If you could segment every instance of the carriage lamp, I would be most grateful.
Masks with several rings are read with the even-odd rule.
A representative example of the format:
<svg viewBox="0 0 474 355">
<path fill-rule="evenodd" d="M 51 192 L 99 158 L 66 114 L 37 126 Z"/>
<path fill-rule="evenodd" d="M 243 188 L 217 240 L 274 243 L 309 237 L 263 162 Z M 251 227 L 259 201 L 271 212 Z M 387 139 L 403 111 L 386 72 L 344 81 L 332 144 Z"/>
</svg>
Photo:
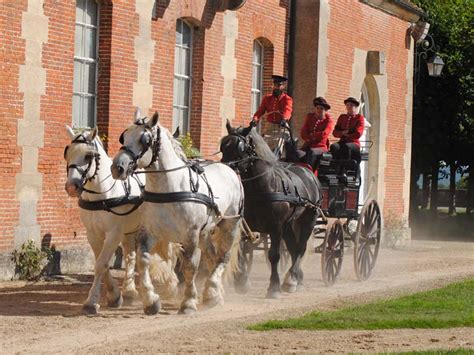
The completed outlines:
<svg viewBox="0 0 474 355">
<path fill-rule="evenodd" d="M 426 61 L 429 76 L 434 77 L 440 77 L 444 64 L 443 60 L 438 54 L 440 48 L 436 45 L 432 36 L 428 34 L 429 24 L 424 22 L 414 24 L 409 28 L 409 32 L 416 42 L 415 53 L 415 58 L 414 75 L 415 79 L 414 88 L 416 94 L 416 87 L 419 83 L 420 79 L 421 65 L 422 60 Z"/>
<path fill-rule="evenodd" d="M 427 64 L 428 70 L 429 75 L 433 77 L 437 77 L 441 76 L 441 73 L 444 66 L 444 63 L 441 57 L 436 54 L 434 54 L 431 58 L 427 60 Z"/>
</svg>

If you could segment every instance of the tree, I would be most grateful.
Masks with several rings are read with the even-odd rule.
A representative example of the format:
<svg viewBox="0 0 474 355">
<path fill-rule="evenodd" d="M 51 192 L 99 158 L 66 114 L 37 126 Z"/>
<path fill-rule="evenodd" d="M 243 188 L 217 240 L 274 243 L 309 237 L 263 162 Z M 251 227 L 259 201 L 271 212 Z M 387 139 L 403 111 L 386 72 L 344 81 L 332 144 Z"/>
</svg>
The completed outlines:
<svg viewBox="0 0 474 355">
<path fill-rule="evenodd" d="M 439 165 L 439 161 L 444 161 L 449 165 L 452 172 L 462 165 L 474 166 L 474 132 L 473 95 L 474 89 L 472 61 L 474 57 L 474 47 L 472 24 L 474 20 L 474 3 L 470 0 L 413 0 L 427 13 L 427 21 L 431 24 L 430 33 L 439 48 L 438 54 L 443 58 L 445 65 L 441 78 L 435 78 L 429 77 L 424 62 L 421 66 L 420 80 L 417 86 L 414 101 L 413 134 L 413 147 L 412 164 L 413 174 L 432 173 L 432 212 L 436 214 L 436 191 Z M 450 209 L 454 209 L 455 182 L 451 179 L 451 184 L 452 205 Z"/>
</svg>

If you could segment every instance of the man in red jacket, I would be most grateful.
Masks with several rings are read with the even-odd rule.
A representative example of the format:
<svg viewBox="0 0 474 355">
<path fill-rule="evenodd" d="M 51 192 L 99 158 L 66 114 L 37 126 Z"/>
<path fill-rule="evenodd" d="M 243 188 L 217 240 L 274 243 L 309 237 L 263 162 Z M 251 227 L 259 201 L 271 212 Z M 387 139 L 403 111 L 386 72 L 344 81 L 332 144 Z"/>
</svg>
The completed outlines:
<svg viewBox="0 0 474 355">
<path fill-rule="evenodd" d="M 356 160 L 359 164 L 360 160 L 360 143 L 359 139 L 362 135 L 364 131 L 364 119 L 363 115 L 357 113 L 357 107 L 361 104 L 354 98 L 349 96 L 344 102 L 347 112 L 346 114 L 341 114 L 338 119 L 333 134 L 335 138 L 340 138 L 339 142 L 331 144 L 330 151 L 335 159 L 351 159 Z"/>
<path fill-rule="evenodd" d="M 266 120 L 262 126 L 261 132 L 269 146 L 277 155 L 281 155 L 282 146 L 288 132 L 278 128 L 279 126 L 289 128 L 289 121 L 291 118 L 293 103 L 293 99 L 285 93 L 285 83 L 288 78 L 278 75 L 273 75 L 273 92 L 264 96 L 260 105 L 256 112 L 254 113 L 251 125 L 256 125 L 262 119 Z"/>
<path fill-rule="evenodd" d="M 322 154 L 328 151 L 329 145 L 329 137 L 334 127 L 334 121 L 326 111 L 330 109 L 330 106 L 323 97 L 316 97 L 313 101 L 314 111 L 307 114 L 303 125 L 300 132 L 301 138 L 305 141 L 301 151 L 298 152 L 300 160 L 312 166 L 313 170 L 317 170 Z"/>
<path fill-rule="evenodd" d="M 292 112 L 293 100 L 291 97 L 284 92 L 285 88 L 285 83 L 288 79 L 285 77 L 277 75 L 272 75 L 273 83 L 273 92 L 264 96 L 259 107 L 253 116 L 253 121 L 254 123 L 258 122 L 261 118 L 265 118 L 269 122 L 275 124 L 280 124 L 290 120 Z"/>
</svg>

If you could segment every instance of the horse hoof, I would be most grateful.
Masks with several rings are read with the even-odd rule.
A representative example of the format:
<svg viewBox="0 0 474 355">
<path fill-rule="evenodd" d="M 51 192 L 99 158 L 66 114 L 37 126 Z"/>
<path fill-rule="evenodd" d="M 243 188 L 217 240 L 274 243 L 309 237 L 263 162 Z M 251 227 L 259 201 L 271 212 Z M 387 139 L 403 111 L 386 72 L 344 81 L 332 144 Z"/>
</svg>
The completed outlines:
<svg viewBox="0 0 474 355">
<path fill-rule="evenodd" d="M 144 309 L 144 313 L 147 315 L 154 315 L 158 314 L 159 311 L 161 307 L 160 308 L 160 303 L 159 301 L 155 301 L 150 305 L 145 307 Z"/>
<path fill-rule="evenodd" d="M 107 300 L 107 303 L 108 307 L 113 308 L 119 308 L 121 307 L 123 303 L 123 299 L 121 294 L 114 300 Z"/>
<path fill-rule="evenodd" d="M 98 304 L 94 305 L 92 305 L 84 304 L 82 308 L 82 313 L 85 315 L 96 315 L 99 313 L 99 309 L 100 307 Z"/>
<path fill-rule="evenodd" d="M 285 283 L 282 285 L 282 289 L 284 292 L 291 293 L 295 293 L 297 290 L 297 286 L 295 285 L 290 285 Z"/>
<path fill-rule="evenodd" d="M 246 294 L 250 290 L 251 286 L 250 280 L 248 278 L 243 281 L 242 280 L 236 281 L 234 281 L 234 289 L 236 293 L 241 294 Z"/>
<path fill-rule="evenodd" d="M 180 308 L 178 312 L 179 315 L 192 315 L 196 313 L 197 311 L 196 309 L 188 307 L 184 307 L 186 308 Z"/>
<path fill-rule="evenodd" d="M 220 299 L 216 297 L 212 298 L 208 298 L 203 300 L 203 306 L 207 309 L 209 309 L 221 304 L 223 304 L 223 301 Z"/>
<path fill-rule="evenodd" d="M 125 301 L 129 302 L 134 300 L 134 299 L 138 297 L 138 291 L 134 289 L 130 290 L 122 291 L 122 296 L 124 300 Z"/>
<path fill-rule="evenodd" d="M 269 291 L 271 290 L 267 291 L 266 298 L 269 299 L 280 299 L 281 297 L 281 292 L 279 291 Z"/>
<path fill-rule="evenodd" d="M 300 292 L 305 290 L 305 286 L 303 284 L 299 284 L 296 286 L 296 290 L 299 292 Z"/>
</svg>

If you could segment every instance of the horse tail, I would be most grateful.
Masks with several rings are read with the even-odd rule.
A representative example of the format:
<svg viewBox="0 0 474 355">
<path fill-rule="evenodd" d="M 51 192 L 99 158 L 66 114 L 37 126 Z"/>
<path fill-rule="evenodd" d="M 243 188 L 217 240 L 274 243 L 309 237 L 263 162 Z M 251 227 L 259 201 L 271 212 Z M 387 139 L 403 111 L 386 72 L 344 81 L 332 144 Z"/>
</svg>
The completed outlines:
<svg viewBox="0 0 474 355">
<path fill-rule="evenodd" d="M 223 280 L 227 283 L 231 283 L 235 278 L 238 275 L 242 272 L 240 265 L 241 247 L 242 225 L 242 217 L 235 217 L 239 219 L 234 230 L 230 233 L 234 236 L 231 247 L 229 251 L 229 259 L 226 267 L 223 274 Z"/>
<path fill-rule="evenodd" d="M 181 258 L 183 253 L 181 245 L 177 243 L 160 243 L 154 248 L 154 252 L 151 257 L 150 270 L 150 276 L 160 296 L 165 299 L 174 299 L 178 294 L 178 288 L 179 280 L 175 270 L 176 265 Z"/>
</svg>

